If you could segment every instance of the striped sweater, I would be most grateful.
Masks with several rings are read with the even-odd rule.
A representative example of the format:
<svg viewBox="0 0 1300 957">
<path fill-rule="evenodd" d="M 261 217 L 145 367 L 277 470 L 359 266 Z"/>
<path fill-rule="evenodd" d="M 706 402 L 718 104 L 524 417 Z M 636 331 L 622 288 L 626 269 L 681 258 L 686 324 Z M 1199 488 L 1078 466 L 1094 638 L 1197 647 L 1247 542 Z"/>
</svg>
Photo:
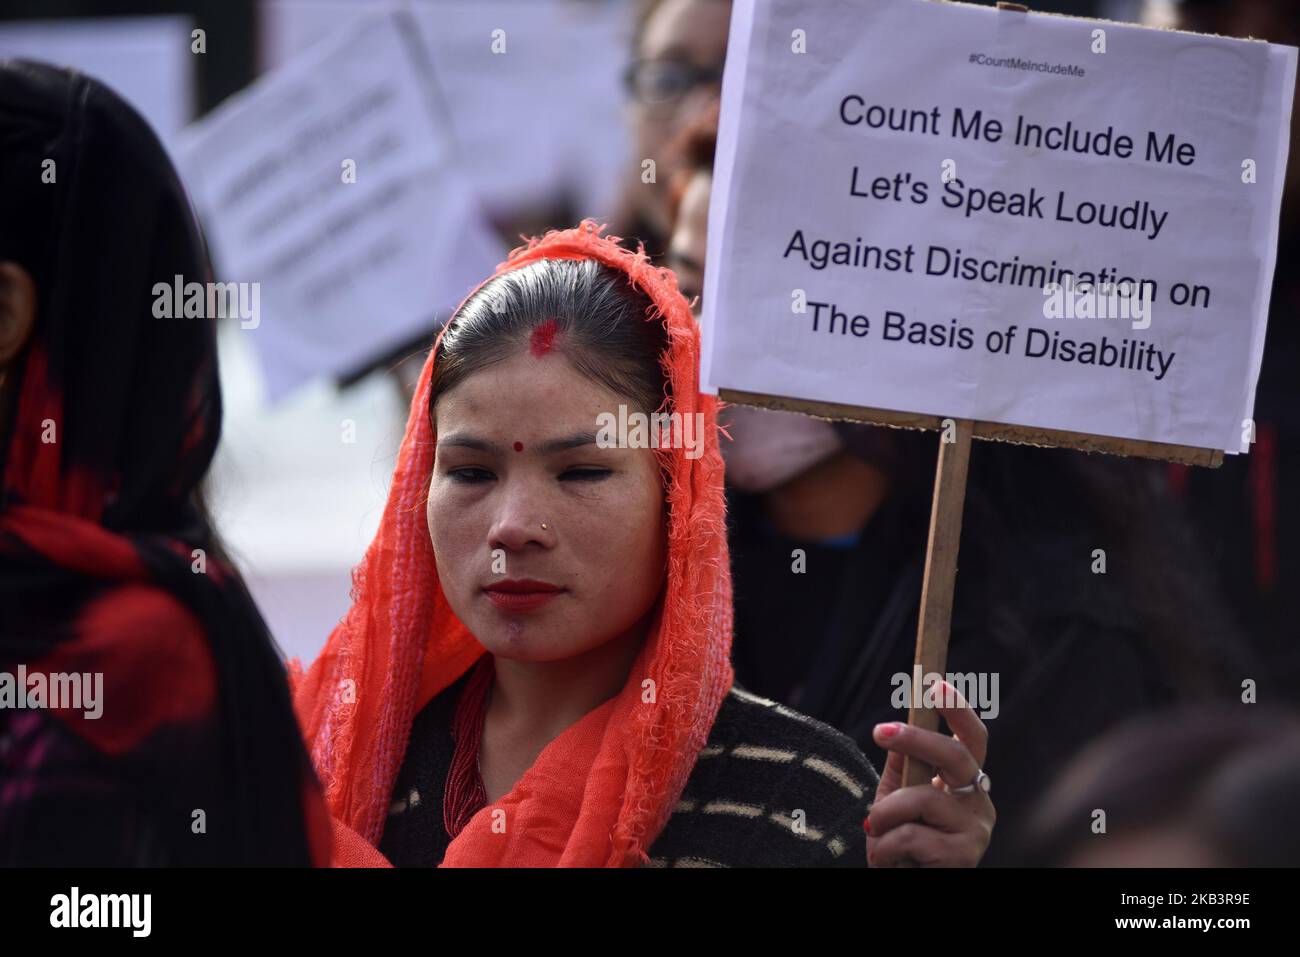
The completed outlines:
<svg viewBox="0 0 1300 957">
<path fill-rule="evenodd" d="M 651 867 L 867 866 L 863 824 L 878 781 L 876 770 L 851 739 L 823 723 L 734 686 L 726 698 L 673 814 L 649 850 Z M 443 824 L 443 791 L 455 748 L 449 727 L 465 676 L 431 701 L 416 717 L 379 848 L 395 866 L 432 867 L 440 863 L 450 842 Z"/>
</svg>

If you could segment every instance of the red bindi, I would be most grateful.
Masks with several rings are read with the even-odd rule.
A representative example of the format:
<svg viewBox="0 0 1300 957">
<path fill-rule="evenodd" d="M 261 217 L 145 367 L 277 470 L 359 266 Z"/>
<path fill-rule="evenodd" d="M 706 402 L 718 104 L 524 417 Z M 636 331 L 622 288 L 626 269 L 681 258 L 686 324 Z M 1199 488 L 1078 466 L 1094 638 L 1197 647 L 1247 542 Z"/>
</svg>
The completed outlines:
<svg viewBox="0 0 1300 957">
<path fill-rule="evenodd" d="M 513 443 L 513 447 L 516 452 L 522 452 L 524 447 L 522 443 L 518 441 Z"/>
<path fill-rule="evenodd" d="M 534 329 L 531 336 L 530 351 L 534 357 L 542 357 L 553 348 L 558 329 L 555 318 L 548 318 Z"/>
</svg>

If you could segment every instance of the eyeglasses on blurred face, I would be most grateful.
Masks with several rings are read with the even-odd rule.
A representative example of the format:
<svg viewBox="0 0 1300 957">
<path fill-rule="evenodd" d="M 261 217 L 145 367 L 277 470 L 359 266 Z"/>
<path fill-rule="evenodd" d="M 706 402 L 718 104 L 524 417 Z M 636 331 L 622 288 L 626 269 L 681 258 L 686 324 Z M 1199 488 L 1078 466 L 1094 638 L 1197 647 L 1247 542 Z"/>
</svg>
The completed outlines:
<svg viewBox="0 0 1300 957">
<path fill-rule="evenodd" d="M 625 87 L 635 100 L 649 106 L 667 107 L 680 103 L 688 94 L 702 86 L 721 83 L 723 67 L 700 67 L 680 60 L 638 60 L 628 65 L 624 79 Z"/>
</svg>

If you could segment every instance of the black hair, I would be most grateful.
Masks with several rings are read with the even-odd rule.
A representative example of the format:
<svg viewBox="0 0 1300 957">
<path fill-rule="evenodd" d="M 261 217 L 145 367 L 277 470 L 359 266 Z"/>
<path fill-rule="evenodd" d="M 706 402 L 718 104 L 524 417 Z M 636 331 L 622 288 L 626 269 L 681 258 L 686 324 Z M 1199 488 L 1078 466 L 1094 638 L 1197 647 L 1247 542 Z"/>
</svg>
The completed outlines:
<svg viewBox="0 0 1300 957">
<path fill-rule="evenodd" d="M 35 863 L 306 866 L 320 857 L 319 793 L 272 637 L 238 574 L 220 560 L 197 490 L 217 447 L 222 419 L 214 316 L 164 320 L 154 315 L 155 285 L 178 275 L 207 282 L 212 274 L 201 230 L 167 152 L 142 116 L 104 84 L 77 72 L 31 61 L 0 59 L 0 260 L 14 260 L 32 275 L 38 294 L 37 317 L 26 352 L 6 380 L 6 395 L 28 398 L 0 433 L 0 625 L 0 661 L 47 660 L 57 649 L 73 661 L 90 656 L 123 687 L 134 689 L 130 726 L 149 733 L 112 750 L 80 741 L 64 777 L 87 788 L 107 785 L 100 817 L 90 821 L 81 805 L 20 802 L 0 816 L 0 863 Z M 179 718 L 168 708 L 179 676 L 148 667 L 138 642 L 165 637 L 139 590 L 145 585 L 184 606 L 206 643 L 184 660 L 196 670 L 211 668 L 216 690 L 211 704 Z M 21 535 L 22 513 L 9 505 L 22 505 L 78 544 L 79 560 Z M 58 441 L 42 461 L 58 466 L 2 468 L 32 453 L 46 409 L 58 410 Z M 122 610 L 110 625 L 88 613 L 112 595 Z M 214 830 L 208 836 L 187 826 L 193 808 L 203 807 Z M 164 638 L 190 653 L 184 630 Z M 46 761 L 39 774 L 60 773 Z M 202 553 L 204 574 L 191 564 Z"/>
<path fill-rule="evenodd" d="M 635 286 L 624 272 L 597 260 L 546 258 L 495 276 L 478 289 L 451 318 L 437 348 L 429 402 L 430 421 L 438 398 L 474 373 L 529 348 L 533 333 L 553 320 L 553 346 L 582 375 L 631 400 L 646 413 L 658 411 L 672 391 L 662 363 L 668 342 L 667 333 L 649 294 Z"/>
<path fill-rule="evenodd" d="M 1105 810 L 1106 834 L 1117 839 L 1156 829 L 1175 829 L 1214 854 L 1218 866 L 1293 866 L 1300 852 L 1300 831 L 1293 810 L 1295 790 L 1300 786 L 1300 719 L 1293 712 L 1242 704 L 1206 709 L 1190 706 L 1125 723 L 1092 743 L 1050 787 L 1018 836 L 1029 866 L 1062 866 L 1094 836 L 1091 826 L 1096 809 Z"/>
</svg>

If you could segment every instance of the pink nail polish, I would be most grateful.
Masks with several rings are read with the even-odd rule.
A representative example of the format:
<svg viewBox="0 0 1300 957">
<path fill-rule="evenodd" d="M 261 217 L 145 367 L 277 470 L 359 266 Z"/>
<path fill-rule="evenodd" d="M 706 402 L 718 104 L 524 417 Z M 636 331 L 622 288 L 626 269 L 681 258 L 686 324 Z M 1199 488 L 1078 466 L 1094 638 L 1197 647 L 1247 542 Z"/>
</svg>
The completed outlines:
<svg viewBox="0 0 1300 957">
<path fill-rule="evenodd" d="M 898 734 L 900 727 L 898 723 L 889 723 L 882 726 L 880 732 L 882 737 L 886 739 L 890 739 L 894 737 Z"/>
</svg>

